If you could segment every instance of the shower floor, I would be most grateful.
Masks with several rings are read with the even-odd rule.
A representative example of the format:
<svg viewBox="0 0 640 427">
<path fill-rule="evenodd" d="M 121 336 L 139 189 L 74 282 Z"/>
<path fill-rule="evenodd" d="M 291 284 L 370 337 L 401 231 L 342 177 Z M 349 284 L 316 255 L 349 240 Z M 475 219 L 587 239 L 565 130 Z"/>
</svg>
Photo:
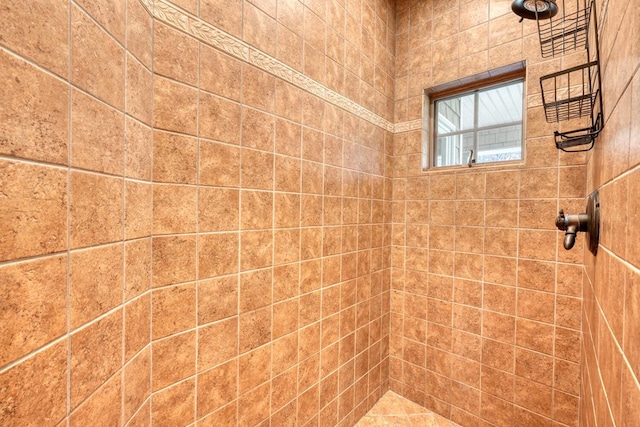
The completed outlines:
<svg viewBox="0 0 640 427">
<path fill-rule="evenodd" d="M 355 427 L 380 427 L 384 426 L 397 427 L 459 427 L 458 424 L 452 422 L 389 390 L 356 425 Z"/>
</svg>

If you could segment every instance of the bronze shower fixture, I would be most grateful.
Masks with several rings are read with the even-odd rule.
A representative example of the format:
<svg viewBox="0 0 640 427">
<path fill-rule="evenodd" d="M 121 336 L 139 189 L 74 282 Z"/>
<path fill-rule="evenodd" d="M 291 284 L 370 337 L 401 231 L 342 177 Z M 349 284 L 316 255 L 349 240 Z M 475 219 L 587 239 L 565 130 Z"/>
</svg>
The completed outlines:
<svg viewBox="0 0 640 427">
<path fill-rule="evenodd" d="M 555 0 L 514 0 L 511 7 L 512 11 L 523 19 L 548 19 L 554 16 L 558 13 L 558 8 Z"/>
<path fill-rule="evenodd" d="M 556 224 L 557 228 L 565 232 L 565 237 L 563 243 L 565 249 L 569 250 L 573 248 L 576 238 L 578 232 L 586 232 L 589 249 L 595 256 L 597 252 L 599 238 L 600 208 L 599 193 L 597 189 L 589 197 L 586 209 L 586 213 L 572 214 L 566 214 L 561 209 L 556 220 Z"/>
</svg>

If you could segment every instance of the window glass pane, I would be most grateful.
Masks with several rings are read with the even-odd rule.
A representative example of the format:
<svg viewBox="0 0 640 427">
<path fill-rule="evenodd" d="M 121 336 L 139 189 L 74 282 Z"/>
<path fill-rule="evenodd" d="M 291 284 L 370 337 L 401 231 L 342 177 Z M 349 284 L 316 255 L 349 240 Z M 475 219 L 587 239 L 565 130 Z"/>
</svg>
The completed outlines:
<svg viewBox="0 0 640 427">
<path fill-rule="evenodd" d="M 473 133 L 458 134 L 437 138 L 437 143 L 435 155 L 435 166 L 450 166 L 460 164 L 468 158 L 469 151 L 473 146 Z"/>
<path fill-rule="evenodd" d="M 438 122 L 437 132 L 440 134 L 459 131 L 473 128 L 474 124 L 474 94 L 472 93 L 467 95 L 455 98 L 443 100 L 437 102 Z"/>
<path fill-rule="evenodd" d="M 522 159 L 522 129 L 523 79 L 503 85 L 477 89 L 459 96 L 435 101 L 435 146 L 433 150 L 434 157 L 432 161 L 434 166 L 466 165 L 473 150 L 472 159 L 477 163 L 496 162 Z"/>
<path fill-rule="evenodd" d="M 518 122 L 522 120 L 523 93 L 523 85 L 521 81 L 515 83 L 479 92 L 478 97 L 478 127 L 483 127 L 509 123 Z"/>
<path fill-rule="evenodd" d="M 478 152 L 476 156 L 476 162 L 481 163 L 514 160 L 518 160 L 522 158 L 521 154 L 522 146 L 522 125 L 518 125 L 494 128 L 487 130 L 478 131 Z"/>
</svg>

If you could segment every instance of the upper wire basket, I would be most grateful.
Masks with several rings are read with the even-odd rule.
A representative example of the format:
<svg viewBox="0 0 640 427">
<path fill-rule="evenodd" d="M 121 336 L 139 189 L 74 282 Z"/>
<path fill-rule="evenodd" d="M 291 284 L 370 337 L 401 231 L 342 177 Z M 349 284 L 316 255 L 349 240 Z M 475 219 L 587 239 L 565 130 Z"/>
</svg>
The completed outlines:
<svg viewBox="0 0 640 427">
<path fill-rule="evenodd" d="M 589 0 L 558 0 L 553 2 L 558 6 L 558 14 L 548 19 L 537 19 L 538 31 L 542 57 L 544 58 L 551 57 L 584 47 L 588 47 L 589 37 L 589 27 L 593 2 Z"/>
</svg>

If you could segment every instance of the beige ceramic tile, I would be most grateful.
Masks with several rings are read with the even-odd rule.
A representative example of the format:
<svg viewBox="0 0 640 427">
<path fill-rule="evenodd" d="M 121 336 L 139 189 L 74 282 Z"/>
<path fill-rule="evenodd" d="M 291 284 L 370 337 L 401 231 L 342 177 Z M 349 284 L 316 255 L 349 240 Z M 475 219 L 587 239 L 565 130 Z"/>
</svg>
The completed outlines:
<svg viewBox="0 0 640 427">
<path fill-rule="evenodd" d="M 67 194 L 68 193 L 66 172 L 60 169 L 3 160 L 0 164 L 0 172 L 3 177 L 3 192 L 6 198 L 0 209 L 0 216 L 6 230 L 3 237 L 0 241 L 0 259 L 5 261 L 25 257 L 61 251 L 67 248 L 66 226 Z"/>
<path fill-rule="evenodd" d="M 393 426 L 402 427 L 411 427 L 415 426 L 428 427 L 453 427 L 458 425 L 456 424 L 403 397 L 402 397 L 391 391 L 387 391 L 380 399 L 358 422 L 355 426 L 362 427 Z"/>
<path fill-rule="evenodd" d="M 68 106 L 69 91 L 66 85 L 23 61 L 17 59 L 3 51 L 0 55 L 0 77 L 4 83 L 5 100 L 0 107 L 0 130 L 4 136 L 0 148 L 1 153 L 12 156 L 61 164 L 68 164 L 68 119 L 69 115 Z M 31 123 L 39 123 L 32 127 Z M 4 13 L 3 17 L 11 14 Z M 3 25 L 5 29 L 10 27 Z"/>
<path fill-rule="evenodd" d="M 152 129 L 137 121 L 129 117 L 125 118 L 125 175 L 129 177 L 144 180 L 151 180 L 153 164 L 152 165 L 153 145 L 153 134 Z"/>
<path fill-rule="evenodd" d="M 153 273 L 152 280 L 152 286 L 157 287 L 170 284 L 181 283 L 196 279 L 196 241 L 195 236 L 190 236 L 185 236 L 159 237 L 154 237 L 152 243 L 152 269 Z"/>
<path fill-rule="evenodd" d="M 195 327 L 196 323 L 196 288 L 194 284 L 184 284 L 186 285 L 175 286 L 159 289 L 155 289 L 152 293 L 152 314 L 153 318 L 152 333 L 153 339 L 157 339 L 163 337 Z"/>
<path fill-rule="evenodd" d="M 125 361 L 129 360 L 149 344 L 151 337 L 151 295 L 148 293 L 125 305 L 125 329 L 124 333 Z"/>
<path fill-rule="evenodd" d="M 69 55 L 68 48 L 69 5 L 47 0 L 32 4 L 27 4 L 17 1 L 12 1 L 4 5 L 0 25 L 3 29 L 2 33 L 3 45 L 43 67 L 63 77 L 67 77 Z M 46 26 L 41 24 L 47 22 Z"/>
<path fill-rule="evenodd" d="M 152 345 L 152 364 L 153 368 L 152 377 L 152 389 L 156 391 L 189 377 L 195 374 L 196 368 L 196 331 L 192 331 L 181 334 L 174 335 L 165 339 L 154 341 Z"/>
<path fill-rule="evenodd" d="M 71 298 L 70 305 L 70 323 L 72 328 L 77 328 L 88 321 L 101 315 L 118 305 L 122 303 L 123 266 L 124 248 L 122 244 L 117 244 L 72 252 L 70 260 L 70 294 Z"/>
<path fill-rule="evenodd" d="M 97 389 L 122 366 L 122 322 L 123 310 L 117 310 L 108 316 L 73 334 L 71 338 L 71 358 L 70 362 L 71 372 L 71 407 L 75 408 Z"/>
<path fill-rule="evenodd" d="M 195 384 L 195 379 L 193 378 L 177 384 L 152 395 L 152 424 L 163 425 L 186 425 L 194 422 L 194 410 L 196 389 Z"/>
<path fill-rule="evenodd" d="M 147 69 L 131 55 L 127 53 L 126 64 L 126 83 L 125 81 L 126 112 L 148 125 L 152 125 L 152 118 L 153 110 L 152 106 L 153 88 L 153 82 L 152 73 Z"/>
<path fill-rule="evenodd" d="M 124 105 L 124 62 L 125 58 L 124 51 L 106 32 L 99 27 L 78 7 L 73 7 L 71 25 L 72 60 L 71 77 L 73 82 L 83 89 L 94 95 L 113 106 L 121 110 Z"/>
<path fill-rule="evenodd" d="M 93 0 L 82 0 L 77 3 L 114 37 L 121 43 L 124 43 L 125 23 L 125 4 L 118 2 L 113 2 L 107 5 L 103 5 L 99 1 Z"/>
<path fill-rule="evenodd" d="M 76 409 L 69 415 L 69 425 L 79 427 L 94 422 L 110 425 L 120 422 L 121 414 L 120 410 L 122 398 L 122 375 L 116 374 L 107 381 Z"/>
<path fill-rule="evenodd" d="M 70 224 L 71 246 L 75 248 L 116 241 L 122 239 L 123 217 L 123 187 L 121 179 L 106 176 L 74 171 L 71 175 L 71 207 L 70 211 L 71 219 Z"/>
<path fill-rule="evenodd" d="M 124 402 L 124 416 L 127 421 L 142 407 L 145 401 L 151 392 L 150 371 L 151 367 L 150 350 L 147 348 L 138 355 L 128 364 L 124 368 L 124 384 L 123 388 Z"/>
<path fill-rule="evenodd" d="M 198 41 L 179 31 L 173 29 L 162 23 L 156 22 L 154 26 L 154 34 L 153 39 L 154 49 L 153 53 L 154 63 L 154 73 L 194 86 L 198 84 Z"/>
<path fill-rule="evenodd" d="M 198 376 L 198 387 L 197 391 L 198 417 L 207 414 L 223 406 L 237 398 L 237 374 L 238 370 L 237 363 L 235 359 L 228 362 L 201 373 Z"/>
<path fill-rule="evenodd" d="M 154 91 L 153 106 L 154 128 L 195 135 L 197 131 L 198 99 L 198 91 L 192 88 L 162 77 L 156 76 L 154 79 Z M 208 105 L 203 97 L 203 109 Z"/>
<path fill-rule="evenodd" d="M 200 7 L 200 17 L 204 20 L 219 27 L 225 31 L 237 37 L 242 37 L 242 1 L 238 0 L 234 0 L 230 2 L 222 0 L 202 0 Z"/>
<path fill-rule="evenodd" d="M 191 184 L 195 184 L 197 177 L 197 162 L 198 144 L 196 139 L 166 132 L 156 131 L 153 135 L 153 175 L 154 181 Z"/>
<path fill-rule="evenodd" d="M 138 58 L 147 68 L 151 68 L 152 58 L 152 45 L 153 41 L 151 37 L 153 22 L 150 14 L 144 8 L 139 1 L 134 2 L 127 2 L 127 8 L 126 12 L 127 20 L 126 30 L 127 44 L 127 50 Z"/>
<path fill-rule="evenodd" d="M 240 98 L 241 65 L 239 61 L 217 50 L 201 44 L 200 63 L 200 88 L 211 93 L 238 101 Z"/>
<path fill-rule="evenodd" d="M 2 332 L 0 342 L 5 351 L 0 359 L 0 364 L 5 365 L 62 335 L 64 331 L 65 317 L 63 307 L 66 305 L 64 295 L 67 292 L 62 290 L 63 279 L 66 274 L 66 257 L 56 256 L 19 264 L 9 264 L 2 267 L 6 294 L 16 301 L 12 304 L 5 304 L 0 311 L 0 318 L 2 318 Z"/>
</svg>

